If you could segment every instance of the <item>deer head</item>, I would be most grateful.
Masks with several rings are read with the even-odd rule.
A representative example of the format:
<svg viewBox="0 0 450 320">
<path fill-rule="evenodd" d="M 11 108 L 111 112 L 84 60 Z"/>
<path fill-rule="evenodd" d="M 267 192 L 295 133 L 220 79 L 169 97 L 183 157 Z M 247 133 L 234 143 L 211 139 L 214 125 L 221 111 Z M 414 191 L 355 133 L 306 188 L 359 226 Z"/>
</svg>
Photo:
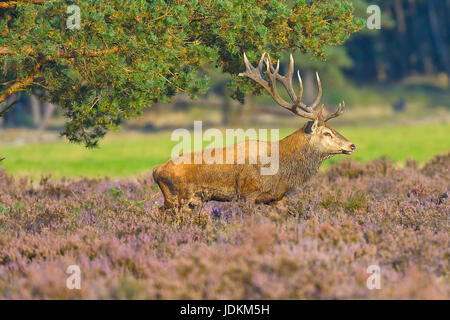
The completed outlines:
<svg viewBox="0 0 450 320">
<path fill-rule="evenodd" d="M 273 98 L 279 105 L 299 116 L 310 120 L 305 127 L 305 132 L 308 136 L 311 146 L 322 153 L 327 156 L 337 154 L 351 154 L 357 147 L 328 125 L 328 121 L 343 114 L 345 110 L 345 103 L 341 102 L 334 113 L 329 113 L 320 102 L 322 95 L 322 87 L 319 75 L 316 73 L 318 88 L 318 94 L 312 105 L 307 105 L 302 102 L 303 90 L 303 85 L 299 70 L 297 74 L 299 82 L 299 91 L 297 96 L 294 90 L 292 80 L 294 72 L 294 61 L 291 53 L 287 74 L 283 76 L 279 74 L 280 65 L 278 60 L 275 68 L 271 62 L 269 55 L 264 52 L 256 68 L 250 63 L 244 52 L 244 60 L 246 68 L 245 72 L 239 74 L 239 76 L 246 76 L 262 86 Z M 277 89 L 277 80 L 281 83 L 286 90 L 293 102 L 289 103 L 280 96 Z M 264 62 L 266 67 L 266 71 L 263 71 L 263 66 Z M 262 77 L 264 73 L 268 80 Z"/>
</svg>

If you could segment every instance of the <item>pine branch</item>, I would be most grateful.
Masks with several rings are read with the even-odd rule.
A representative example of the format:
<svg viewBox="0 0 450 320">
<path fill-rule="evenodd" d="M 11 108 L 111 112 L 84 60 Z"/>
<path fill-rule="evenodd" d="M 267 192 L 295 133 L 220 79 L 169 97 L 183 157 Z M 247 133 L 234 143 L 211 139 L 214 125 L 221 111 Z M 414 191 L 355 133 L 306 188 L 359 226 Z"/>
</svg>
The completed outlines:
<svg viewBox="0 0 450 320">
<path fill-rule="evenodd" d="M 11 49 L 2 47 L 0 47 L 0 55 L 14 54 L 14 53 Z M 0 3 L 0 8 L 1 6 L 1 1 Z"/>
<path fill-rule="evenodd" d="M 57 50 L 55 57 L 60 58 L 73 58 L 77 56 L 96 57 L 100 57 L 109 54 L 114 53 L 118 53 L 126 50 L 125 48 L 119 47 L 115 47 L 102 50 L 90 50 L 86 49 L 82 50 L 77 50 L 70 52 L 63 50 Z M 11 55 L 19 53 L 7 47 L 0 47 L 0 55 Z M 26 48 L 18 52 L 24 54 L 37 55 L 39 51 L 36 51 L 30 48 Z"/>
<path fill-rule="evenodd" d="M 2 117 L 11 110 L 14 105 L 18 103 L 18 100 L 17 100 L 13 102 L 2 111 L 0 113 L 0 118 Z"/>
<path fill-rule="evenodd" d="M 17 6 L 18 2 L 19 1 L 8 1 L 4 2 L 0 2 L 0 9 L 2 9 L 13 8 Z M 26 2 L 36 4 L 43 4 L 46 2 L 50 2 L 52 1 L 40 0 L 22 0 L 22 2 Z"/>
<path fill-rule="evenodd" d="M 22 91 L 28 87 L 33 81 L 33 80 L 39 76 L 39 72 L 38 72 L 40 68 L 46 60 L 44 59 L 35 66 L 28 76 L 24 79 L 20 80 L 16 82 L 8 88 L 1 94 L 0 95 L 0 103 L 5 101 L 8 97 L 15 93 Z M 0 113 L 0 116 L 3 116 L 13 106 L 8 106 L 4 111 Z"/>
</svg>

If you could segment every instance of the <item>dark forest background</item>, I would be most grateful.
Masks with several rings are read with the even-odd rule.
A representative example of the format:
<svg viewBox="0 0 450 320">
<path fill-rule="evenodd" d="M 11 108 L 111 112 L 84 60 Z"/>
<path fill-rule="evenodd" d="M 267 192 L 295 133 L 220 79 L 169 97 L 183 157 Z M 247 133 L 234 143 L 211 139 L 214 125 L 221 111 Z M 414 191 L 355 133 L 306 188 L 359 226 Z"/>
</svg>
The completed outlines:
<svg viewBox="0 0 450 320">
<path fill-rule="evenodd" d="M 383 1 L 372 1 L 380 6 L 383 14 L 383 20 L 382 29 L 378 32 L 363 32 L 354 36 L 345 46 L 349 55 L 354 63 L 352 67 L 345 73 L 358 83 L 396 81 L 408 76 L 420 74 L 431 75 L 444 72 L 449 76 L 450 72 L 449 60 L 450 56 L 450 0 L 385 0 Z M 360 8 L 365 6 L 360 3 L 356 6 Z"/>
</svg>

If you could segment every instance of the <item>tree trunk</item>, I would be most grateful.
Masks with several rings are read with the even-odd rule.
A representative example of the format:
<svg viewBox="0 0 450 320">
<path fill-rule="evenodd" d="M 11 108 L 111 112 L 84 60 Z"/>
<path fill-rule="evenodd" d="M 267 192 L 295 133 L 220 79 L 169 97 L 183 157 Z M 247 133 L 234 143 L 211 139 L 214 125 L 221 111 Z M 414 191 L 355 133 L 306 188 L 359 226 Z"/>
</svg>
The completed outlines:
<svg viewBox="0 0 450 320">
<path fill-rule="evenodd" d="M 6 127 L 16 127 L 22 124 L 23 120 L 23 111 L 24 113 L 23 103 L 18 102 L 9 112 L 8 112 L 4 115 L 3 120 L 3 125 Z M 17 100 L 21 100 L 21 96 L 18 94 L 12 94 L 5 100 L 6 102 L 5 106 L 7 106 L 11 104 L 15 101 Z"/>
<path fill-rule="evenodd" d="M 450 76 L 450 64 L 448 58 L 448 53 L 445 45 L 440 33 L 438 19 L 438 17 L 435 10 L 436 10 L 434 0 L 428 0 L 428 11 L 429 17 L 432 36 L 434 42 L 443 67 L 445 72 Z"/>
<path fill-rule="evenodd" d="M 243 109 L 242 118 L 242 120 L 245 124 L 254 123 L 255 107 L 255 100 L 253 95 L 251 95 L 246 97 L 246 103 Z"/>
<path fill-rule="evenodd" d="M 41 108 L 42 104 L 40 100 L 33 94 L 29 97 L 29 98 L 32 116 L 32 120 L 34 128 L 38 128 L 41 124 Z"/>
<path fill-rule="evenodd" d="M 405 13 L 402 0 L 394 0 L 394 7 L 397 25 L 397 42 L 399 46 L 399 55 L 397 55 L 397 62 L 400 69 L 400 75 L 403 76 L 407 75 L 408 71 L 408 52 L 406 42 L 406 31 L 407 29 Z"/>
<path fill-rule="evenodd" d="M 41 131 L 45 130 L 47 128 L 48 122 L 51 117 L 56 109 L 56 105 L 53 104 L 48 102 L 44 102 L 42 106 L 44 113 L 41 119 L 41 121 L 39 125 L 38 130 Z"/>
<path fill-rule="evenodd" d="M 229 96 L 227 91 L 226 89 L 223 96 L 222 105 L 222 125 L 227 125 L 230 123 L 231 105 L 230 97 Z"/>
</svg>

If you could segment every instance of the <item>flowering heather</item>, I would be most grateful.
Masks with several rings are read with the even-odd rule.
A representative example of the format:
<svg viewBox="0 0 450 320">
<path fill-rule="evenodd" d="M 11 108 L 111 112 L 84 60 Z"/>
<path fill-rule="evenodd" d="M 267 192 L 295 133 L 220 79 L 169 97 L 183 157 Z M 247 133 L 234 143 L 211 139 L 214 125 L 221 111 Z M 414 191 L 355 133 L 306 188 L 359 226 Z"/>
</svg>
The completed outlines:
<svg viewBox="0 0 450 320">
<path fill-rule="evenodd" d="M 27 178 L 16 179 L 0 168 L 0 298 L 5 299 L 244 299 L 281 299 L 388 298 L 427 298 L 450 299 L 448 230 L 450 222 L 449 213 L 450 154 L 434 158 L 421 169 L 412 160 L 402 169 L 383 159 L 364 164 L 348 161 L 343 161 L 319 173 L 304 190 L 289 195 L 285 202 L 274 205 L 254 205 L 240 201 L 232 203 L 209 202 L 193 211 L 165 212 L 158 209 L 162 204 L 162 197 L 150 175 L 134 180 L 68 180 L 54 181 L 45 176 L 38 184 Z M 81 290 L 66 289 L 66 270 L 69 265 L 78 265 L 81 270 Z M 379 265 L 381 272 L 381 289 L 369 290 L 366 285 L 369 265 Z"/>
</svg>

